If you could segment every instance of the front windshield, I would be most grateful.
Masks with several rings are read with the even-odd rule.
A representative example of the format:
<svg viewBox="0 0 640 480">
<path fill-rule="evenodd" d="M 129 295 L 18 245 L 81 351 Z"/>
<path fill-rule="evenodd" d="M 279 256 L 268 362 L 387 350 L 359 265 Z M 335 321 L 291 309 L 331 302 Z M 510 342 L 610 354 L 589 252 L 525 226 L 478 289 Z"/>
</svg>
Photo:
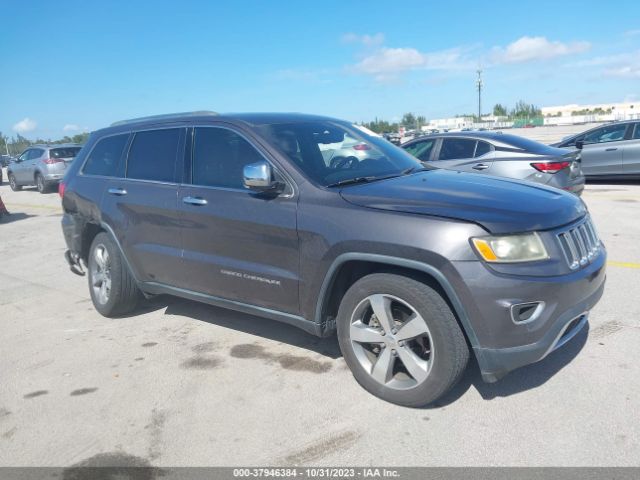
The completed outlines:
<svg viewBox="0 0 640 480">
<path fill-rule="evenodd" d="M 422 164 L 415 158 L 381 138 L 370 136 L 349 124 L 340 122 L 320 121 L 283 124 L 271 124 L 258 127 L 262 134 L 297 166 L 304 174 L 323 186 L 328 186 L 358 178 L 366 177 L 371 180 L 400 174 L 409 170 L 422 168 Z"/>
</svg>

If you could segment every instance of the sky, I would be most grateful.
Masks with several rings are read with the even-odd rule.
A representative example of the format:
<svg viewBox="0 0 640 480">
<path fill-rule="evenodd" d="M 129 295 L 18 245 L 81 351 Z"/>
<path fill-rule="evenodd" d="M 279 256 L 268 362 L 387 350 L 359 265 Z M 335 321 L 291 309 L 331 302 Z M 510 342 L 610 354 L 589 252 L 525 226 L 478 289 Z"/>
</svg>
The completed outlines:
<svg viewBox="0 0 640 480">
<path fill-rule="evenodd" d="M 203 110 L 222 112 L 289 111 L 323 114 L 354 121 L 370 121 L 376 117 L 396 121 L 407 111 L 433 119 L 477 111 L 476 69 L 483 68 L 483 113 L 489 113 L 496 102 L 511 107 L 520 99 L 539 106 L 579 103 L 640 101 L 640 0 L 598 1 L 426 1 L 327 0 L 267 1 L 71 1 L 1 0 L 0 7 L 0 130 L 5 137 L 19 133 L 28 138 L 55 139 L 104 127 L 117 120 L 163 113 Z"/>
</svg>

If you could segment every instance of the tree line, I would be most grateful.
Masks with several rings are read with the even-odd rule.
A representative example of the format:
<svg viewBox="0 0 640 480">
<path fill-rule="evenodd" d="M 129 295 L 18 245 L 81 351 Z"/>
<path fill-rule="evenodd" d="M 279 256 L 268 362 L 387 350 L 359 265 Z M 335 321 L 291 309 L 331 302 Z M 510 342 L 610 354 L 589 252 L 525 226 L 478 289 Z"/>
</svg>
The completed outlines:
<svg viewBox="0 0 640 480">
<path fill-rule="evenodd" d="M 530 104 L 520 99 L 511 110 L 504 105 L 500 103 L 494 105 L 492 114 L 497 117 L 505 117 L 512 119 L 533 118 L 542 116 L 542 110 L 533 104 Z"/>
<path fill-rule="evenodd" d="M 410 112 L 404 114 L 400 122 L 391 122 L 379 119 L 376 117 L 373 121 L 367 122 L 361 122 L 360 124 L 377 133 L 393 132 L 397 132 L 401 126 L 408 130 L 418 130 L 423 126 L 429 124 L 425 116 L 419 115 Z"/>
<path fill-rule="evenodd" d="M 65 136 L 61 139 L 53 140 L 49 139 L 45 140 L 38 138 L 35 140 L 31 140 L 19 134 L 13 137 L 4 136 L 0 131 L 0 155 L 8 154 L 12 156 L 17 156 L 30 146 L 36 144 L 59 144 L 70 143 L 85 144 L 89 136 L 88 132 L 81 133 L 71 136 Z"/>
<path fill-rule="evenodd" d="M 377 133 L 397 132 L 401 126 L 408 130 L 416 130 L 429 123 L 425 116 L 419 115 L 412 113 L 405 113 L 399 122 L 392 122 L 382 119 L 376 117 L 373 121 L 365 122 L 360 122 L 360 124 Z M 523 100 L 519 100 L 512 109 L 500 103 L 495 104 L 492 111 L 493 115 L 497 117 L 504 117 L 509 120 L 520 119 L 529 119 L 543 116 L 540 108 L 533 104 L 528 103 Z M 454 117 L 460 117 L 473 118 L 476 123 L 481 121 L 476 114 L 459 114 Z"/>
</svg>

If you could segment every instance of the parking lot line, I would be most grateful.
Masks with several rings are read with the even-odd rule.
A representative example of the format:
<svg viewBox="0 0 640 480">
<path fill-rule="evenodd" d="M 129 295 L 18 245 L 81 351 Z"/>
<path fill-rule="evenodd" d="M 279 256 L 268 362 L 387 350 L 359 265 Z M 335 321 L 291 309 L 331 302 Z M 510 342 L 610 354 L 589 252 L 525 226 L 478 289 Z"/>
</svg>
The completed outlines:
<svg viewBox="0 0 640 480">
<path fill-rule="evenodd" d="M 608 261 L 607 264 L 611 266 L 617 267 L 628 268 L 636 269 L 640 269 L 640 263 L 626 262 L 612 261 Z"/>
</svg>

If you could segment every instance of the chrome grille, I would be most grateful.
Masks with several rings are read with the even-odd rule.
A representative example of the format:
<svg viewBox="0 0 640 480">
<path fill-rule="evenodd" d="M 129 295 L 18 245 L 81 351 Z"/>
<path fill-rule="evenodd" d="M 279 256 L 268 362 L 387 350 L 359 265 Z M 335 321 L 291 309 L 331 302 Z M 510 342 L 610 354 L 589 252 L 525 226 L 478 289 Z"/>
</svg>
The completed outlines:
<svg viewBox="0 0 640 480">
<path fill-rule="evenodd" d="M 584 222 L 568 230 L 557 235 L 568 264 L 570 269 L 574 270 L 587 265 L 598 253 L 601 244 L 590 218 L 587 218 Z"/>
</svg>

